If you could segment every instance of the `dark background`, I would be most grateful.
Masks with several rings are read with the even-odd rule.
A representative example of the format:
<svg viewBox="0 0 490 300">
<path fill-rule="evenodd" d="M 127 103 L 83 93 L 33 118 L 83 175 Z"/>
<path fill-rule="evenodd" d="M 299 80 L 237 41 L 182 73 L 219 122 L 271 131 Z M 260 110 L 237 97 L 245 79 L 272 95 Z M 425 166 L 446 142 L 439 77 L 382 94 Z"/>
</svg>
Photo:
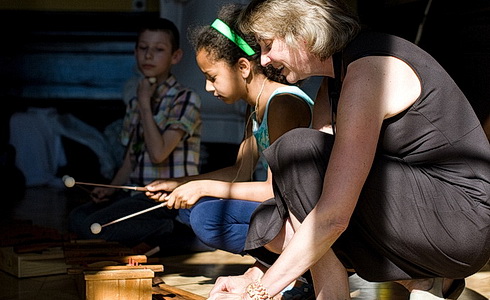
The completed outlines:
<svg viewBox="0 0 490 300">
<path fill-rule="evenodd" d="M 30 107 L 55 107 L 61 114 L 70 113 L 101 131 L 110 123 L 123 117 L 125 104 L 121 101 L 119 92 L 122 88 L 122 83 L 132 75 L 127 69 L 133 63 L 132 48 L 136 34 L 132 24 L 136 24 L 141 19 L 159 13 L 155 10 L 110 12 L 25 10 L 0 9 L 0 35 L 3 42 L 0 48 L 0 92 L 1 110 L 0 173 L 2 182 L 22 185 L 22 176 L 13 164 L 15 150 L 8 144 L 10 115 L 23 111 Z M 490 0 L 457 1 L 449 0 L 433 0 L 424 25 L 419 45 L 430 53 L 448 70 L 470 101 L 482 123 L 488 118 L 490 111 Z M 364 26 L 401 36 L 414 42 L 429 1 L 413 0 L 360 0 L 351 2 L 357 9 L 361 21 Z M 97 173 L 98 165 L 95 155 L 87 148 L 65 138 L 63 142 L 67 152 L 68 164 L 61 172 L 69 173 L 84 181 L 106 181 Z M 223 143 L 203 143 L 203 172 L 234 163 L 238 144 Z M 57 59 L 55 64 L 50 63 L 53 57 Z M 188 1 L 187 5 L 192 5 L 192 1 Z"/>
</svg>

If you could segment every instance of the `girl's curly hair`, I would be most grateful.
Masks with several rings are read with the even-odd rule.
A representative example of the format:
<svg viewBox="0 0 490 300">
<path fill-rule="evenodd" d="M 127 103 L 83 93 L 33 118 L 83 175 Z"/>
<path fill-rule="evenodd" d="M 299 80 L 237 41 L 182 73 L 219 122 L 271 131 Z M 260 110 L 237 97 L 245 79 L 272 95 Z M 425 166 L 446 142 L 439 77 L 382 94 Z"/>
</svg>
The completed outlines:
<svg viewBox="0 0 490 300">
<path fill-rule="evenodd" d="M 237 4 L 227 4 L 222 7 L 218 13 L 218 18 L 229 26 L 233 30 L 235 34 L 241 37 L 256 53 L 252 55 L 248 55 L 233 42 L 215 29 L 209 25 L 190 28 L 188 32 L 188 39 L 193 46 L 196 53 L 203 50 L 209 53 L 216 61 L 224 61 L 231 66 L 235 65 L 239 59 L 243 57 L 254 63 L 254 68 L 252 72 L 265 75 L 270 79 L 278 82 L 287 83 L 286 79 L 281 75 L 279 71 L 271 66 L 263 67 L 260 63 L 260 47 L 254 35 L 245 35 L 239 30 L 237 22 L 238 17 L 244 6 Z"/>
</svg>

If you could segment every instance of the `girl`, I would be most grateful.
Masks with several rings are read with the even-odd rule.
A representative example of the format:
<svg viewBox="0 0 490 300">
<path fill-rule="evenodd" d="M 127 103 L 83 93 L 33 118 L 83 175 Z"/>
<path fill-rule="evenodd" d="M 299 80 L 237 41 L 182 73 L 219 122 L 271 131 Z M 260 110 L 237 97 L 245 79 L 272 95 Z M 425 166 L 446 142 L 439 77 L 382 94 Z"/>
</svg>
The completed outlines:
<svg viewBox="0 0 490 300">
<path fill-rule="evenodd" d="M 278 81 L 285 82 L 273 68 L 265 68 L 260 65 L 260 54 L 259 47 L 253 36 L 245 36 L 237 29 L 236 20 L 241 8 L 232 4 L 223 7 L 212 25 L 198 28 L 191 32 L 191 39 L 195 47 L 197 63 L 206 77 L 206 90 L 229 105 L 243 99 L 249 106 L 245 136 L 239 148 L 238 156 L 234 165 L 213 172 L 170 180 L 166 179 L 156 181 L 146 186 L 149 191 L 147 195 L 154 200 L 167 201 L 167 207 L 180 209 L 179 218 L 182 222 L 190 226 L 201 241 L 211 247 L 239 254 L 245 254 L 244 247 L 250 219 L 257 206 L 273 213 L 277 210 L 273 201 L 265 201 L 273 197 L 270 170 L 265 181 L 253 181 L 254 169 L 263 150 L 267 148 L 284 133 L 294 128 L 311 126 L 312 120 L 312 99 L 296 86 L 287 85 Z M 301 288 L 294 288 L 283 294 L 283 299 L 297 292 L 312 295 L 312 289 L 300 283 Z M 257 263 L 256 267 L 263 268 L 263 264 Z"/>
<path fill-rule="evenodd" d="M 195 29 L 190 33 L 190 38 L 195 47 L 197 64 L 206 77 L 206 90 L 225 103 L 231 104 L 243 99 L 249 106 L 245 136 L 239 148 L 238 156 L 234 165 L 208 173 L 180 178 L 158 180 L 146 186 L 149 191 L 147 195 L 151 198 L 160 201 L 166 201 L 169 208 L 183 209 L 179 212 L 180 219 L 191 226 L 199 238 L 207 245 L 234 253 L 243 253 L 245 239 L 251 214 L 259 204 L 273 197 L 270 171 L 265 181 L 253 181 L 253 173 L 262 151 L 284 133 L 294 128 L 310 126 L 312 118 L 312 99 L 297 87 L 280 83 L 281 78 L 270 68 L 263 68 L 259 62 L 260 54 L 258 45 L 252 36 L 244 36 L 237 30 L 235 21 L 241 9 L 234 4 L 223 6 L 212 25 Z"/>
</svg>

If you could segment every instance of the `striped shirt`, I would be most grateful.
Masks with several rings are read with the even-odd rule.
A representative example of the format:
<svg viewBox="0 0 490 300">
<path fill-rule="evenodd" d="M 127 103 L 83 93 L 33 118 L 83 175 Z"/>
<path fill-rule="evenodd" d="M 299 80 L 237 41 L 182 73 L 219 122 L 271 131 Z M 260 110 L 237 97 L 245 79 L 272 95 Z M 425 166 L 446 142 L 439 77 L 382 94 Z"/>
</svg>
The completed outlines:
<svg viewBox="0 0 490 300">
<path fill-rule="evenodd" d="M 130 184 L 145 185 L 159 178 L 174 178 L 198 174 L 201 136 L 201 100 L 195 92 L 179 84 L 172 74 L 167 80 L 157 87 L 154 97 L 156 100 L 153 107 L 153 118 L 162 135 L 167 129 L 178 129 L 183 130 L 185 134 L 177 146 L 167 159 L 161 163 L 157 164 L 152 163 L 145 147 L 143 130 L 137 105 L 137 97 L 132 98 L 128 105 L 123 123 L 123 129 L 121 135 L 121 142 L 131 154 L 132 172 L 130 176 Z"/>
</svg>

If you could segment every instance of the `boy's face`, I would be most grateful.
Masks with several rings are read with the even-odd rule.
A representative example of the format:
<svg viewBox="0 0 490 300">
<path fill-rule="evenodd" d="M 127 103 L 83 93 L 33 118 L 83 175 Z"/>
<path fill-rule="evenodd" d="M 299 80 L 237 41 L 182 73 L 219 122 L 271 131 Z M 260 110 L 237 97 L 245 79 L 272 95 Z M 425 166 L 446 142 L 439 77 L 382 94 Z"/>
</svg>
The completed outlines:
<svg viewBox="0 0 490 300">
<path fill-rule="evenodd" d="M 145 77 L 156 77 L 159 79 L 165 80 L 169 76 L 172 65 L 178 63 L 181 57 L 180 50 L 176 51 L 172 51 L 172 45 L 170 39 L 170 35 L 161 31 L 152 31 L 146 30 L 141 33 L 135 49 L 135 55 L 138 67 Z"/>
</svg>

